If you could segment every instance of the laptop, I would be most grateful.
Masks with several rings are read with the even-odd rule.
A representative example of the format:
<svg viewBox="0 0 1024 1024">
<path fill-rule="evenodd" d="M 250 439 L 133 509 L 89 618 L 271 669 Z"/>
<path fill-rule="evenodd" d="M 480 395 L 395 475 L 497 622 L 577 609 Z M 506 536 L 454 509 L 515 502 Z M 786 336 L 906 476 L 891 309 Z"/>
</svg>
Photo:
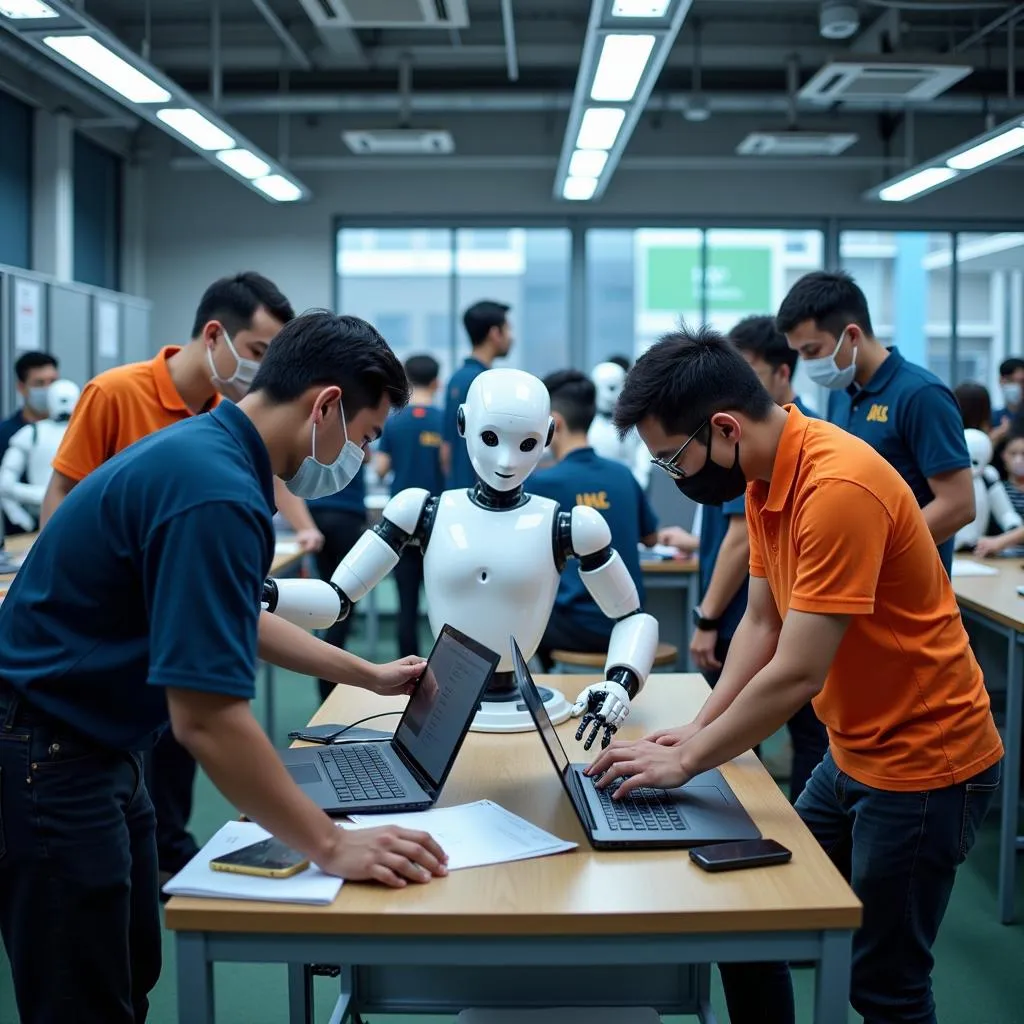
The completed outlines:
<svg viewBox="0 0 1024 1024">
<path fill-rule="evenodd" d="M 425 809 L 434 806 L 462 745 L 481 698 L 499 662 L 500 656 L 447 624 L 443 626 L 392 738 L 278 751 L 293 779 L 313 801 L 331 815 Z"/>
<path fill-rule="evenodd" d="M 570 763 L 516 641 L 512 637 L 513 668 L 522 697 L 537 726 L 540 736 L 583 829 L 593 847 L 599 849 L 669 848 L 697 846 L 720 842 L 761 838 L 761 834 L 717 769 L 699 774 L 684 786 L 667 790 L 641 787 L 619 802 L 611 799 L 616 783 L 602 791 L 596 788 L 594 779 L 583 774 L 586 763 Z"/>
</svg>

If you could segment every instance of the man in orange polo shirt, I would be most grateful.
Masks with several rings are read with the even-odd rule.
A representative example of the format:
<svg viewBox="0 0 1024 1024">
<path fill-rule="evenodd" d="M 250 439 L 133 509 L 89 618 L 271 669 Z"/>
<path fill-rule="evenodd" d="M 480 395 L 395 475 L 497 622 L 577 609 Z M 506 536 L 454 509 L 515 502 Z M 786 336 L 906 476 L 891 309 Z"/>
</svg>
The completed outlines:
<svg viewBox="0 0 1024 1024">
<path fill-rule="evenodd" d="M 869 1024 L 936 1021 L 931 989 L 932 947 L 950 896 L 957 868 L 967 856 L 999 780 L 1002 750 L 980 668 L 971 651 L 952 589 L 918 503 L 898 472 L 866 443 L 823 421 L 809 419 L 793 406 L 777 407 L 741 355 L 720 335 L 708 329 L 669 335 L 641 357 L 625 383 L 614 418 L 620 430 L 636 426 L 658 464 L 683 493 L 702 504 L 718 504 L 746 493 L 751 553 L 748 607 L 734 637 L 718 684 L 693 723 L 634 742 L 614 742 L 589 768 L 602 788 L 621 776 L 617 799 L 639 786 L 675 787 L 770 737 L 809 698 L 828 730 L 830 745 L 795 807 L 863 902 L 863 922 L 854 939 L 851 1003 Z M 722 965 L 732 1024 L 790 1022 L 795 1015 L 788 969 L 784 964 Z"/>
</svg>

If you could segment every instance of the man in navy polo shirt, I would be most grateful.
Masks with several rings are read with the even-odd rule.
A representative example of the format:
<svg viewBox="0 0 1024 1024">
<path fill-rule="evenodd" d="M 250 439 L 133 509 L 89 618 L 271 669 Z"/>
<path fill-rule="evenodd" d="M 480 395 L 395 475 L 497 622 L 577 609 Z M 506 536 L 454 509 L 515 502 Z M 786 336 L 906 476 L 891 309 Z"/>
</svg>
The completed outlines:
<svg viewBox="0 0 1024 1024">
<path fill-rule="evenodd" d="M 472 347 L 472 353 L 449 380 L 444 418 L 444 465 L 448 489 L 471 488 L 475 484 L 476 476 L 469 458 L 465 440 L 459 433 L 457 425 L 457 410 L 464 403 L 471 383 L 478 375 L 491 367 L 495 359 L 508 355 L 514 340 L 507 316 L 510 306 L 492 301 L 480 301 L 469 307 L 463 315 L 463 323 Z"/>
<path fill-rule="evenodd" d="M 596 391 L 592 380 L 577 370 L 563 370 L 544 378 L 550 397 L 555 430 L 551 446 L 557 462 L 555 466 L 535 473 L 526 483 L 527 491 L 557 501 L 565 512 L 578 504 L 595 508 L 608 521 L 612 546 L 619 554 L 636 585 L 641 604 L 645 597 L 638 549 L 640 544 L 654 545 L 657 533 L 657 518 L 628 466 L 599 456 L 588 444 L 587 434 L 596 412 Z M 614 622 L 599 609 L 579 577 L 577 564 L 568 565 L 562 573 L 551 617 L 537 653 L 546 671 L 552 669 L 551 651 L 556 648 L 587 652 L 606 651 Z"/>
<path fill-rule="evenodd" d="M 0 932 L 12 966 L 19 1017 L 23 1023 L 130 1024 L 143 1021 L 159 971 L 161 946 L 154 816 L 139 758 L 168 724 L 234 806 L 331 874 L 399 886 L 443 873 L 443 854 L 427 834 L 397 830 L 340 831 L 294 783 L 250 711 L 257 654 L 298 672 L 324 674 L 382 692 L 405 693 L 423 664 L 378 668 L 338 651 L 279 618 L 259 612 L 263 582 L 273 560 L 273 476 L 304 498 L 344 484 L 348 442 L 364 445 L 377 434 L 392 405 L 403 405 L 409 396 L 400 364 L 379 334 L 365 321 L 318 312 L 297 318 L 282 328 L 245 398 L 149 435 L 98 467 L 68 495 L 34 545 L 0 609 L 0 799 L 4 837 L 0 855 Z"/>
<path fill-rule="evenodd" d="M 955 532 L 975 518 L 973 482 L 959 407 L 950 389 L 929 371 L 906 361 L 895 347 L 885 347 L 874 336 L 866 299 L 851 277 L 845 273 L 815 272 L 800 278 L 782 303 L 776 321 L 789 343 L 805 360 L 804 367 L 810 379 L 830 390 L 828 420 L 867 442 L 900 473 L 912 490 L 923 512 L 948 574 L 951 570 Z"/>
<path fill-rule="evenodd" d="M 392 496 L 407 488 L 423 488 L 433 495 L 439 495 L 444 489 L 441 455 L 443 414 L 433 403 L 438 386 L 439 364 L 430 355 L 416 355 L 405 361 L 406 374 L 412 389 L 410 404 L 387 421 L 378 448 L 375 468 L 382 479 L 392 472 L 390 491 Z M 423 576 L 423 555 L 419 546 L 411 545 L 405 548 L 393 573 L 398 589 L 398 641 L 400 657 L 417 654 L 417 629 L 419 597 Z"/>
</svg>

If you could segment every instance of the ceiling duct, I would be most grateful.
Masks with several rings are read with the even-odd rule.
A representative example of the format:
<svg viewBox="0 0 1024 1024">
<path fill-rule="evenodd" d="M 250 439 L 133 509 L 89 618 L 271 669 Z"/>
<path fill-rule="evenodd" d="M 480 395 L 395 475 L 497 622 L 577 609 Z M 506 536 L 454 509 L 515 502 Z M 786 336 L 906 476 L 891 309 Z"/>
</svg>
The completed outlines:
<svg viewBox="0 0 1024 1024">
<path fill-rule="evenodd" d="M 970 74 L 973 69 L 968 65 L 930 61 L 921 63 L 905 59 L 873 57 L 870 61 L 853 58 L 838 58 L 819 70 L 799 91 L 799 98 L 806 102 L 824 105 L 839 103 L 878 102 L 902 103 L 927 101 L 933 99 Z"/>
</svg>

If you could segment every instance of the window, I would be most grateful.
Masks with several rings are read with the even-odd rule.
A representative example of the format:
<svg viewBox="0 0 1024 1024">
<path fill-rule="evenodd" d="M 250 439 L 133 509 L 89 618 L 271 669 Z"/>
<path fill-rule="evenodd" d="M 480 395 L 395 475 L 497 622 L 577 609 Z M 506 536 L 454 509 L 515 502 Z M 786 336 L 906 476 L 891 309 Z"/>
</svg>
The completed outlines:
<svg viewBox="0 0 1024 1024">
<path fill-rule="evenodd" d="M 0 90 L 0 136 L 4 141 L 0 148 L 0 262 L 29 269 L 31 260 L 31 229 L 30 218 L 32 187 L 32 110 L 27 106 Z"/>
<path fill-rule="evenodd" d="M 73 200 L 74 204 L 73 248 L 74 252 L 74 279 L 79 282 L 114 290 L 119 288 L 120 275 L 121 189 L 121 161 L 116 155 L 76 134 L 74 142 Z"/>
</svg>

